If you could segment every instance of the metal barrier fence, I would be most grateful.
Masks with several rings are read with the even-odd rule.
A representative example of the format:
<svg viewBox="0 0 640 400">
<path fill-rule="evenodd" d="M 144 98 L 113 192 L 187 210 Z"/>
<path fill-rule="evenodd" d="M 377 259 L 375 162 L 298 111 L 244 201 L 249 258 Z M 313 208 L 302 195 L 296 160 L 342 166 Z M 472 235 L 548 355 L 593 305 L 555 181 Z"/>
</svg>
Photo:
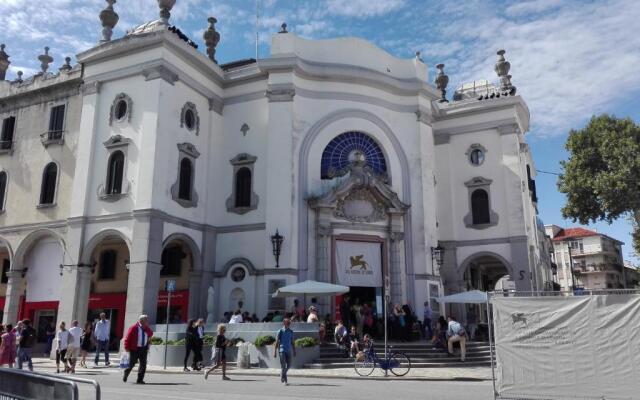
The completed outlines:
<svg viewBox="0 0 640 400">
<path fill-rule="evenodd" d="M 97 381 L 73 377 L 62 377 L 41 373 L 24 371 L 18 369 L 0 368 L 0 400 L 79 400 L 79 396 L 78 383 L 89 384 L 95 388 L 95 399 L 100 400 L 101 396 L 100 386 Z"/>
<path fill-rule="evenodd" d="M 487 319 L 493 323 L 489 323 L 489 336 L 491 360 L 494 400 L 557 400 L 561 398 L 564 400 L 634 400 L 630 397 L 622 397 L 595 395 L 595 396 L 549 396 L 537 395 L 529 393 L 525 394 L 519 394 L 511 393 L 507 395 L 501 395 L 497 389 L 496 384 L 496 347 L 492 304 L 492 299 L 504 297 L 530 298 L 551 297 L 581 297 L 601 295 L 640 295 L 640 289 L 608 289 L 590 290 L 578 289 L 573 291 L 498 291 L 488 293 L 486 307 Z"/>
</svg>

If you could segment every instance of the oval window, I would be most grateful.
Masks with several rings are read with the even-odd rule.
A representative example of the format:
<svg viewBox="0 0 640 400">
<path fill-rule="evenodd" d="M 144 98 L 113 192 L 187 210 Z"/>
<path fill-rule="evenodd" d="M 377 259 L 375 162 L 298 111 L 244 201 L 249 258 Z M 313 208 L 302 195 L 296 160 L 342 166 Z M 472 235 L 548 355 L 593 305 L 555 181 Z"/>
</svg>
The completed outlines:
<svg viewBox="0 0 640 400">
<path fill-rule="evenodd" d="M 185 124 L 188 130 L 193 130 L 195 126 L 195 116 L 193 110 L 190 109 L 185 111 Z"/>
<path fill-rule="evenodd" d="M 470 162 L 474 165 L 479 165 L 483 163 L 484 159 L 484 154 L 482 150 L 478 149 L 474 149 L 470 154 Z"/>
<path fill-rule="evenodd" d="M 244 268 L 240 267 L 236 267 L 231 273 L 231 277 L 234 282 L 239 282 L 243 281 L 246 275 Z"/>
<path fill-rule="evenodd" d="M 125 118 L 127 114 L 128 109 L 128 105 L 126 100 L 121 99 L 117 102 L 116 106 L 115 113 L 116 120 L 121 120 Z"/>
</svg>

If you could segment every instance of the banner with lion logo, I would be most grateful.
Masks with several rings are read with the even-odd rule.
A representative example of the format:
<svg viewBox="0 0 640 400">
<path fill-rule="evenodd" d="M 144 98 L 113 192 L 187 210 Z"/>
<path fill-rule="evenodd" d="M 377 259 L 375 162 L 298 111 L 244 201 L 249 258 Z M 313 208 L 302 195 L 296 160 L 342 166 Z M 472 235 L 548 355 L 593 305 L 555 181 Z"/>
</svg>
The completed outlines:
<svg viewBox="0 0 640 400">
<path fill-rule="evenodd" d="M 640 294 L 611 294 L 607 295 L 596 295 L 540 297 L 496 297 L 492 299 L 494 313 L 497 390 L 500 398 L 537 399 L 640 399 L 640 336 L 637 331 L 640 326 Z"/>
<path fill-rule="evenodd" d="M 376 243 L 349 241 L 336 241 L 336 266 L 338 283 L 347 286 L 370 287 L 382 287 L 381 243 Z"/>
</svg>

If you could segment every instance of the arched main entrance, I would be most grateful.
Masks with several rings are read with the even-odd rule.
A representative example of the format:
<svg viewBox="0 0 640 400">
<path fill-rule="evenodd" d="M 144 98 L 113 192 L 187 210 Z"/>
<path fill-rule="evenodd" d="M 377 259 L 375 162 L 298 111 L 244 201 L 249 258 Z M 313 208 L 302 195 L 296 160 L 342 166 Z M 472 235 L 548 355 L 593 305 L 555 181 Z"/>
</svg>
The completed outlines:
<svg viewBox="0 0 640 400">
<path fill-rule="evenodd" d="M 160 273 L 160 280 L 156 318 L 156 323 L 161 324 L 167 323 L 167 314 L 168 294 L 166 290 L 167 281 L 175 281 L 175 291 L 171 293 L 171 303 L 168 318 L 170 323 L 185 323 L 190 316 L 189 310 L 190 288 L 190 278 L 194 269 L 196 257 L 192 248 L 195 245 L 191 239 L 183 235 L 174 235 L 165 240 L 161 258 L 162 267 Z"/>
<path fill-rule="evenodd" d="M 121 233 L 116 231 L 104 231 L 91 241 L 86 249 L 90 252 L 90 259 L 86 262 L 94 267 L 92 276 L 88 306 L 87 321 L 96 323 L 100 315 L 103 311 L 111 322 L 111 347 L 117 349 L 118 344 L 124 333 L 124 328 L 128 282 L 128 265 L 130 258 L 129 246 Z"/>
</svg>

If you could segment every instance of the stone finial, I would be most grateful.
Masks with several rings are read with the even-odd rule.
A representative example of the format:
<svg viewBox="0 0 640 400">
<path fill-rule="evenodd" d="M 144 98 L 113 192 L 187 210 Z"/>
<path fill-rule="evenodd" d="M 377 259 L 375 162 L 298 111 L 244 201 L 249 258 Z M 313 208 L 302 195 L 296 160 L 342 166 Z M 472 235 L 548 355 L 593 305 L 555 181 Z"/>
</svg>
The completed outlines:
<svg viewBox="0 0 640 400">
<path fill-rule="evenodd" d="M 9 58 L 10 57 L 4 50 L 6 46 L 4 45 L 6 44 L 0 44 L 0 80 L 5 80 L 6 75 L 6 71 L 7 71 L 10 63 Z"/>
<path fill-rule="evenodd" d="M 38 56 L 38 59 L 41 63 L 41 70 L 42 70 L 41 74 L 42 74 L 46 73 L 50 63 L 54 60 L 49 54 L 49 47 L 44 47 L 45 52 L 44 53 L 44 54 Z"/>
<path fill-rule="evenodd" d="M 161 22 L 165 25 L 169 25 L 170 12 L 175 4 L 177 0 L 157 0 L 158 5 L 160 9 L 160 18 Z"/>
<path fill-rule="evenodd" d="M 61 71 L 69 72 L 72 68 L 71 63 L 71 57 L 65 57 L 65 64 L 58 69 Z"/>
<path fill-rule="evenodd" d="M 208 29 L 204 32 L 203 37 L 207 51 L 208 56 L 213 62 L 217 63 L 217 60 L 215 59 L 216 47 L 220 40 L 220 33 L 216 31 L 215 26 L 217 19 L 213 17 L 208 18 L 209 25 Z"/>
<path fill-rule="evenodd" d="M 24 82 L 23 81 L 22 77 L 23 75 L 23 71 L 17 71 L 17 77 L 15 81 L 15 82 L 20 83 Z"/>
<path fill-rule="evenodd" d="M 102 33 L 102 38 L 100 41 L 101 43 L 110 41 L 112 36 L 113 29 L 116 25 L 119 20 L 119 16 L 114 10 L 113 6 L 116 2 L 116 0 L 105 0 L 108 3 L 107 7 L 100 12 L 99 17 L 103 28 Z"/>
<path fill-rule="evenodd" d="M 421 52 L 416 50 L 415 55 L 416 60 L 423 62 L 421 61 L 423 61 L 421 57 Z"/>
<path fill-rule="evenodd" d="M 500 91 L 504 93 L 515 94 L 516 88 L 511 83 L 511 76 L 509 73 L 511 65 L 504 57 L 505 51 L 502 49 L 497 52 L 498 57 L 494 69 L 498 76 L 500 80 Z"/>
<path fill-rule="evenodd" d="M 445 74 L 444 70 L 445 64 L 438 64 L 436 67 L 438 70 L 435 80 L 436 85 L 437 89 L 441 91 L 441 98 L 438 102 L 448 102 L 446 99 L 446 88 L 449 81 L 449 77 Z"/>
<path fill-rule="evenodd" d="M 287 24 L 283 22 L 281 26 L 281 30 L 277 33 L 288 33 L 287 28 Z"/>
</svg>

